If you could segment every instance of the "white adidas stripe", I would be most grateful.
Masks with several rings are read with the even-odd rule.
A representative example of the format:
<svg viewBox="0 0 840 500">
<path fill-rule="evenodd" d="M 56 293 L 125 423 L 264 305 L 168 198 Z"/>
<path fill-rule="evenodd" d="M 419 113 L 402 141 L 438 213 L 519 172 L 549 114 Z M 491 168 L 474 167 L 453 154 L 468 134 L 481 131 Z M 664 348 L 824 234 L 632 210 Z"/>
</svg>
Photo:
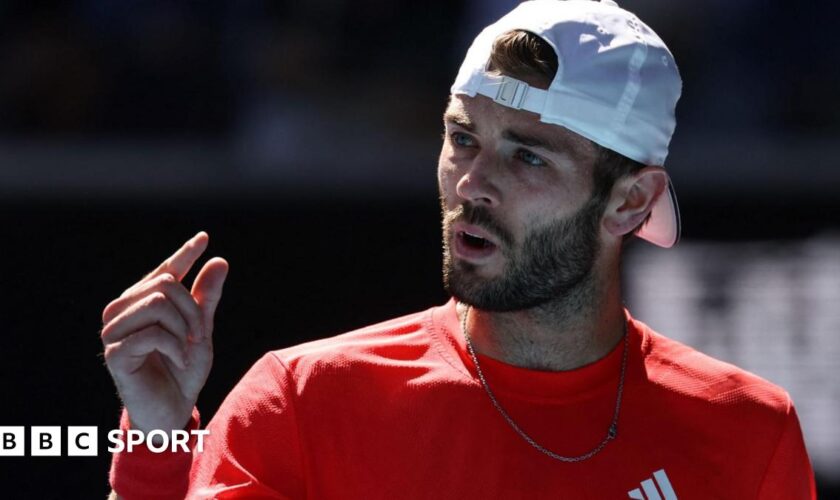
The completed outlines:
<svg viewBox="0 0 840 500">
<path fill-rule="evenodd" d="M 628 497 L 637 500 L 678 500 L 676 494 L 664 469 L 660 469 L 653 473 L 653 478 L 641 481 L 641 491 L 638 487 L 628 492 Z"/>
</svg>

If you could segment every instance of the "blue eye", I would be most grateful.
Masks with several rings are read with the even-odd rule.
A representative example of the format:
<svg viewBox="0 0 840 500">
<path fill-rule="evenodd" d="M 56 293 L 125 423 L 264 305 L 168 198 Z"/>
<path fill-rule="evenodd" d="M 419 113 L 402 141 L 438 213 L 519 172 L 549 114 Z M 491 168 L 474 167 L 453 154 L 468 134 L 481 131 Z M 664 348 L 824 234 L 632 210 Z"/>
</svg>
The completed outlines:
<svg viewBox="0 0 840 500">
<path fill-rule="evenodd" d="M 546 164 L 544 160 L 538 156 L 531 152 L 527 150 L 520 150 L 515 154 L 520 160 L 531 166 L 538 167 L 545 166 Z"/>
<path fill-rule="evenodd" d="M 465 134 L 458 132 L 453 132 L 451 136 L 452 141 L 455 145 L 465 147 L 470 147 L 474 145 L 474 143 L 471 137 Z"/>
</svg>

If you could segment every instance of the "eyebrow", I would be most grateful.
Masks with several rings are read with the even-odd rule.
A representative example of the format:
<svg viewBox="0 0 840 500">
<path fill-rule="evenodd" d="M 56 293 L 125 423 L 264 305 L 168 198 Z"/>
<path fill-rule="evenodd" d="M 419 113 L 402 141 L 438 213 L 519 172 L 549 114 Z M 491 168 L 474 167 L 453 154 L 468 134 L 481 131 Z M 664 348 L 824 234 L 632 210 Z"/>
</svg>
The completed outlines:
<svg viewBox="0 0 840 500">
<path fill-rule="evenodd" d="M 520 144 L 527 147 L 538 147 L 557 154 L 569 154 L 575 157 L 580 157 L 582 153 L 576 145 L 571 141 L 559 135 L 549 137 L 526 134 L 508 129 L 502 133 L 504 139 Z M 462 109 L 449 109 L 444 112 L 444 121 L 452 123 L 471 132 L 476 132 L 476 125 Z"/>
<path fill-rule="evenodd" d="M 468 115 L 460 110 L 447 109 L 444 115 L 444 122 L 450 122 L 455 124 L 471 132 L 475 132 L 475 124 L 470 119 Z"/>
<path fill-rule="evenodd" d="M 503 137 L 508 140 L 530 147 L 537 147 L 558 153 L 563 151 L 558 141 L 554 141 L 535 136 L 518 133 L 508 129 L 503 132 Z"/>
</svg>

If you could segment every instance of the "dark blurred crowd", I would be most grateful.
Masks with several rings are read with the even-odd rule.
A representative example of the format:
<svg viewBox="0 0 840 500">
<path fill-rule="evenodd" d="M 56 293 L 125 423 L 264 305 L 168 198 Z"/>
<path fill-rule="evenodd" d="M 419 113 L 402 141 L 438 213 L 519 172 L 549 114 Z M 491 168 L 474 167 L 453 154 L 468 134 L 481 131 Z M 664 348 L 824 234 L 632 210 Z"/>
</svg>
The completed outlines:
<svg viewBox="0 0 840 500">
<path fill-rule="evenodd" d="M 408 129 L 428 119 L 428 108 L 440 109 L 456 59 L 451 55 L 461 14 L 460 2 L 400 2 L 373 0 L 197 2 L 128 0 L 119 2 L 80 0 L 64 2 L 1 2 L 0 9 L 0 131 L 8 135 L 80 134 L 209 135 L 230 133 L 252 121 L 283 120 L 285 115 L 336 115 L 350 121 L 382 120 Z"/>
<path fill-rule="evenodd" d="M 366 0 L 272 1 L 126 1 L 78 0 L 41 2 L 3 1 L 0 11 L 0 134 L 15 136 L 115 134 L 149 136 L 186 135 L 209 136 L 239 134 L 258 137 L 262 130 L 295 122 L 315 129 L 328 120 L 344 125 L 379 123 L 409 133 L 435 126 L 461 53 L 479 25 L 517 2 L 513 1 L 423 1 Z M 802 132 L 840 128 L 840 107 L 833 91 L 840 86 L 837 65 L 840 44 L 833 43 L 827 14 L 811 2 L 795 4 L 754 0 L 697 2 L 625 1 L 620 4 L 635 11 L 658 31 L 675 52 L 686 82 L 680 125 L 690 127 L 745 127 Z"/>
</svg>

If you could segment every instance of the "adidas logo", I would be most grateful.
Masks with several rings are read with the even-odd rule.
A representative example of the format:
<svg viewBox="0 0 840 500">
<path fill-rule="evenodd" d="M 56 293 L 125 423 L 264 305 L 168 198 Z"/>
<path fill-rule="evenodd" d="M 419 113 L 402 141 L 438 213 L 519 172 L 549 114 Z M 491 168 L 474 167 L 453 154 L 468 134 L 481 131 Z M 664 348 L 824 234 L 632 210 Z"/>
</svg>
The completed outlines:
<svg viewBox="0 0 840 500">
<path fill-rule="evenodd" d="M 677 500 L 677 497 L 664 469 L 661 469 L 654 472 L 652 478 L 641 481 L 641 488 L 636 488 L 628 492 L 628 497 L 632 499 L 643 500 Z"/>
</svg>

